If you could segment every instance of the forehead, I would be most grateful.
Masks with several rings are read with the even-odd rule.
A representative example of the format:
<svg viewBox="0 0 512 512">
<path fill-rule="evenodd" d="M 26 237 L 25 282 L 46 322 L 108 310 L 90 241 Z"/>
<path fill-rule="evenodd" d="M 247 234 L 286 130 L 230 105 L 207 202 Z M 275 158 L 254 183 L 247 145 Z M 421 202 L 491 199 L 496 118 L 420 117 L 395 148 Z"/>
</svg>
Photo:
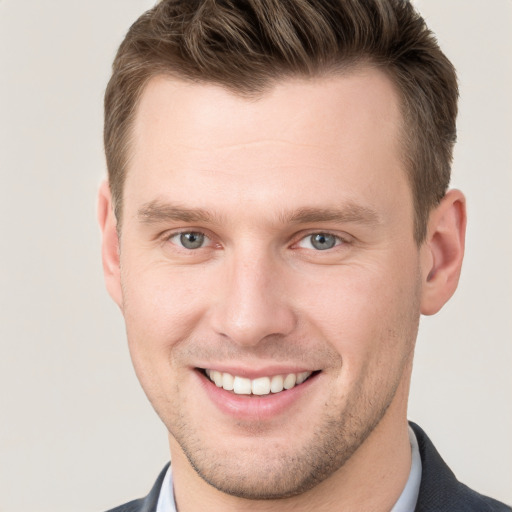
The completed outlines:
<svg viewBox="0 0 512 512">
<path fill-rule="evenodd" d="M 312 78 L 290 78 L 277 83 L 261 94 L 248 98 L 213 84 L 196 84 L 164 76 L 156 76 L 146 85 L 137 108 L 134 125 L 135 151 L 143 150 L 156 142 L 154 132 L 161 132 L 162 126 L 173 139 L 171 143 L 189 142 L 193 138 L 206 149 L 210 144 L 233 143 L 236 136 L 239 142 L 253 142 L 262 136 L 261 127 L 266 126 L 269 135 L 285 135 L 288 128 L 294 127 L 294 135 L 300 135 L 296 128 L 305 128 L 302 133 L 308 140 L 314 132 L 319 138 L 326 139 L 326 131 L 345 131 L 348 127 L 365 129 L 365 125 L 380 122 L 392 136 L 396 133 L 397 124 L 401 123 L 398 95 L 394 86 L 386 74 L 375 67 L 355 67 L 343 74 Z M 168 120 L 174 122 L 170 127 Z"/>
<path fill-rule="evenodd" d="M 279 83 L 257 98 L 242 97 L 215 85 L 193 84 L 165 77 L 156 77 L 148 83 L 139 103 L 134 123 L 130 158 L 125 187 L 125 207 L 132 199 L 139 204 L 175 195 L 186 189 L 205 208 L 235 196 L 242 198 L 248 204 L 270 205 L 274 201 L 287 202 L 294 194 L 302 197 L 307 190 L 323 190 L 324 200 L 337 201 L 357 189 L 370 199 L 371 194 L 395 194 L 392 181 L 405 181 L 399 139 L 402 119 L 396 90 L 386 75 L 375 68 L 363 68 L 345 75 L 310 79 L 290 79 Z"/>
</svg>

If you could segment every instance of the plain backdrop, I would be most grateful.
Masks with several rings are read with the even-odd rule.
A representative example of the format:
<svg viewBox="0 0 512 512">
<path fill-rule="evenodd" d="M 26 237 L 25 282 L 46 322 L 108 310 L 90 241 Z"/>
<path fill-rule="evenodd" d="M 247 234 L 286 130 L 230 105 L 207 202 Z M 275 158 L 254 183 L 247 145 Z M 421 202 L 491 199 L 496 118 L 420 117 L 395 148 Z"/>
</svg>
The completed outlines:
<svg viewBox="0 0 512 512">
<path fill-rule="evenodd" d="M 100 238 L 95 218 L 96 190 L 105 172 L 102 144 L 102 98 L 113 56 L 129 25 L 153 3 L 148 0 L 0 0 L 0 503 L 0 512 L 64 512 L 99 511 L 146 494 L 168 456 L 166 432 L 138 386 L 128 355 L 122 318 L 104 289 L 100 260 Z M 464 190 L 468 198 L 469 220 L 466 258 L 459 291 L 438 316 L 422 319 L 413 378 L 409 417 L 423 426 L 459 479 L 480 491 L 512 504 L 512 136 L 512 2 L 508 0 L 425 0 L 416 2 L 458 70 L 461 93 L 458 142 L 452 184 Z"/>
</svg>

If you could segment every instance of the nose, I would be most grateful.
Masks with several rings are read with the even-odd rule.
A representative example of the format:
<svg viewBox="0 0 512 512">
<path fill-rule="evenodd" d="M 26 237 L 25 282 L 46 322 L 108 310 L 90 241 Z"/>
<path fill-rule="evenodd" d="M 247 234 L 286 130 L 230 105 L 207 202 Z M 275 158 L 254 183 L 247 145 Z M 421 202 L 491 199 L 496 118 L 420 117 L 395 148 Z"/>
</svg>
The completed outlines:
<svg viewBox="0 0 512 512">
<path fill-rule="evenodd" d="M 256 346 L 264 339 L 277 336 L 282 337 L 291 333 L 296 325 L 296 317 L 287 294 L 286 280 L 277 260 L 270 255 L 261 254 L 255 258 L 253 250 L 251 254 L 241 255 L 232 255 L 224 261 L 224 266 L 217 292 L 215 304 L 212 315 L 212 326 L 215 331 L 222 336 L 227 337 L 234 343 L 243 346 Z"/>
</svg>

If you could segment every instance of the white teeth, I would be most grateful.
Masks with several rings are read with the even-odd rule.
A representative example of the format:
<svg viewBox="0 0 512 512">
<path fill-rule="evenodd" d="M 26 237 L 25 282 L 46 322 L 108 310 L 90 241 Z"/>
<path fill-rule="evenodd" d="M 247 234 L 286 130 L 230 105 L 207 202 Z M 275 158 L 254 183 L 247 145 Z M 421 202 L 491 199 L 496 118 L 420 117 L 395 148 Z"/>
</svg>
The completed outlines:
<svg viewBox="0 0 512 512">
<path fill-rule="evenodd" d="M 270 393 L 270 378 L 268 377 L 263 377 L 252 380 L 252 393 L 256 395 L 265 395 Z"/>
<path fill-rule="evenodd" d="M 222 387 L 223 385 L 223 374 L 220 372 L 215 370 L 211 372 L 210 379 L 215 383 L 217 387 Z"/>
<path fill-rule="evenodd" d="M 272 393 L 274 393 L 281 392 L 284 388 L 283 383 L 284 381 L 283 376 L 279 375 L 275 375 L 277 376 L 272 377 L 271 384 L 270 388 Z"/>
<path fill-rule="evenodd" d="M 236 376 L 234 378 L 233 390 L 235 394 L 251 394 L 252 388 L 250 379 Z"/>
<path fill-rule="evenodd" d="M 229 390 L 233 390 L 234 386 L 234 378 L 231 374 L 227 373 L 223 373 L 223 383 L 222 387 L 226 390 L 231 391 Z"/>
<path fill-rule="evenodd" d="M 311 373 L 306 371 L 307 372 L 298 373 L 296 379 L 296 383 L 297 385 L 302 383 L 308 378 Z"/>
<path fill-rule="evenodd" d="M 236 394 L 241 394 L 248 395 L 252 394 L 257 395 L 267 395 L 270 393 L 278 393 L 284 390 L 291 389 L 297 385 L 301 384 L 313 373 L 309 371 L 298 373 L 292 373 L 284 375 L 277 375 L 270 377 L 260 377 L 252 380 L 250 379 L 232 375 L 226 372 L 222 372 L 215 370 L 206 369 L 205 372 L 209 379 L 218 386 L 228 391 L 232 391 Z"/>
<path fill-rule="evenodd" d="M 290 389 L 294 387 L 296 383 L 296 374 L 288 374 L 284 380 L 284 389 Z"/>
</svg>

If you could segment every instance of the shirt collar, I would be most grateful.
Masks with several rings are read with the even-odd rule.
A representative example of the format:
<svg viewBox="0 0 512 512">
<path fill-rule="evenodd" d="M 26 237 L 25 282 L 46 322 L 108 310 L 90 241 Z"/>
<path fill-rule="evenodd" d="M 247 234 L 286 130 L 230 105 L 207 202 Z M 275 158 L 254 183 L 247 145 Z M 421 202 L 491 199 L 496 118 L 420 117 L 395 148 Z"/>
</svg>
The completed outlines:
<svg viewBox="0 0 512 512">
<path fill-rule="evenodd" d="M 170 465 L 163 480 L 159 497 L 157 505 L 156 512 L 177 512 L 174 496 L 173 483 L 172 476 L 171 465 Z"/>
<path fill-rule="evenodd" d="M 393 507 L 390 512 L 411 512 L 415 510 L 418 498 L 421 480 L 422 470 L 422 466 L 417 439 L 415 433 L 409 425 L 409 437 L 411 448 L 411 468 L 408 480 L 400 497 Z"/>
</svg>

